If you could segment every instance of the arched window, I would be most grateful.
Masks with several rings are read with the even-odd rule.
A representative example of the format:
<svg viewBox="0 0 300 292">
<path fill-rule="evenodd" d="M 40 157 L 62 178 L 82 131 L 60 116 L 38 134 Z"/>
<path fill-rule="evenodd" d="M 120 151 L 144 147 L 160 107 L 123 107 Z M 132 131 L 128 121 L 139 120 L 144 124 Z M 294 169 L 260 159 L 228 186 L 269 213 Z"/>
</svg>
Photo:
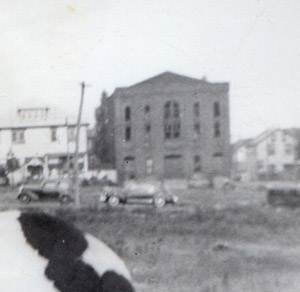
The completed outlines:
<svg viewBox="0 0 300 292">
<path fill-rule="evenodd" d="M 167 102 L 164 107 L 164 119 L 169 119 L 171 115 L 170 112 L 171 102 Z"/>
<path fill-rule="evenodd" d="M 179 138 L 180 136 L 180 130 L 181 126 L 180 121 L 180 107 L 178 103 L 174 101 L 168 101 L 164 106 L 164 133 L 165 139 L 172 139 Z"/>
<path fill-rule="evenodd" d="M 131 117 L 131 110 L 129 106 L 128 105 L 125 109 L 125 121 L 130 121 Z"/>
</svg>

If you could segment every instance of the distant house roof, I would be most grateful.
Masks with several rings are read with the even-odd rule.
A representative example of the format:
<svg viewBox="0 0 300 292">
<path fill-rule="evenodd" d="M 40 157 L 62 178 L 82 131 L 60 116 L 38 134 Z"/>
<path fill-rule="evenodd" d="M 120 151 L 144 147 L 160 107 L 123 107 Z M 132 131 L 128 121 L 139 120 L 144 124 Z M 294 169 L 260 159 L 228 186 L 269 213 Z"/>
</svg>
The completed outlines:
<svg viewBox="0 0 300 292">
<path fill-rule="evenodd" d="M 267 130 L 265 131 L 261 134 L 255 138 L 253 139 L 252 144 L 254 146 L 258 144 L 276 132 L 280 131 L 297 139 L 300 141 L 300 128 L 288 128 L 286 129 L 279 129 Z"/>
<path fill-rule="evenodd" d="M 52 127 L 67 126 L 65 125 L 74 126 L 77 124 L 77 119 L 73 116 L 67 116 L 62 112 L 56 110 L 52 110 L 48 108 L 19 108 L 15 112 L 7 117 L 0 119 L 0 129 L 6 129 L 29 128 Z M 87 126 L 90 124 L 83 122 L 80 124 L 83 126 Z"/>
<path fill-rule="evenodd" d="M 197 79 L 178 74 L 167 71 L 158 75 L 145 80 L 128 87 L 122 87 L 117 88 L 113 94 L 113 96 L 131 94 L 129 93 L 141 91 L 151 92 L 155 90 L 163 90 L 174 84 L 179 84 L 179 83 L 183 86 L 192 87 L 207 88 L 215 90 L 228 90 L 229 84 L 225 82 L 223 83 L 215 83 L 209 82 L 205 79 Z"/>
<path fill-rule="evenodd" d="M 246 145 L 247 146 L 252 147 L 250 146 L 255 146 L 263 141 L 276 132 L 281 131 L 287 135 L 289 135 L 299 140 L 300 142 L 300 128 L 290 128 L 286 129 L 270 129 L 263 132 L 254 138 L 250 139 L 242 139 L 233 144 L 232 147 L 233 152 Z"/>
<path fill-rule="evenodd" d="M 284 133 L 292 136 L 300 140 L 300 128 L 287 128 L 289 129 L 284 129 L 283 131 Z"/>
<path fill-rule="evenodd" d="M 278 130 L 280 129 L 269 129 L 265 131 L 260 134 L 256 137 L 252 139 L 251 144 L 251 146 L 254 146 L 265 140 L 267 138 Z"/>
<path fill-rule="evenodd" d="M 242 147 L 247 146 L 251 144 L 252 140 L 253 139 L 250 138 L 246 139 L 241 139 L 232 144 L 232 151 L 235 152 Z"/>
</svg>

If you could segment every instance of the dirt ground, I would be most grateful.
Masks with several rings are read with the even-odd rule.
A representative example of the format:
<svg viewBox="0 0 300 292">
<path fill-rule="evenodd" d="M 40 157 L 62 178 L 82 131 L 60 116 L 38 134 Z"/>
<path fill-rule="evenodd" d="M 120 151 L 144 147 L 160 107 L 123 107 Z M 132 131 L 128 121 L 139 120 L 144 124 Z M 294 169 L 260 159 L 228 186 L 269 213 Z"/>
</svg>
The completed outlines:
<svg viewBox="0 0 300 292">
<path fill-rule="evenodd" d="M 279 208 L 275 209 L 266 204 L 266 194 L 253 188 L 242 186 L 234 190 L 221 191 L 209 190 L 176 191 L 180 198 L 179 206 L 167 206 L 161 209 L 156 209 L 151 206 L 119 206 L 113 209 L 98 203 L 99 188 L 82 188 L 82 208 L 75 210 L 71 206 L 62 208 L 56 203 L 45 205 L 39 203 L 33 204 L 29 208 L 38 208 L 57 215 L 73 223 L 81 229 L 91 233 L 100 238 L 121 255 L 132 273 L 135 287 L 137 292 L 194 291 L 208 292 L 231 291 L 299 291 L 300 283 L 300 209 Z M 2 203 L 6 202 L 6 207 L 20 207 L 14 200 L 14 193 L 8 192 L 2 195 Z"/>
</svg>

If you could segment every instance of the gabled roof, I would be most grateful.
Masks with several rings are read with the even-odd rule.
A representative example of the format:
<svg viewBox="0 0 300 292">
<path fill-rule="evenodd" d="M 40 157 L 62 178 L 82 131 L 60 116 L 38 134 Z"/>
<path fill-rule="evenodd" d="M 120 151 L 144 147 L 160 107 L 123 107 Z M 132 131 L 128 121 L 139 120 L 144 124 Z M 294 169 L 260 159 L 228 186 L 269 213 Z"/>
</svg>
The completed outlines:
<svg viewBox="0 0 300 292">
<path fill-rule="evenodd" d="M 249 146 L 255 146 L 273 134 L 279 131 L 280 131 L 295 138 L 300 140 L 300 129 L 298 128 L 290 128 L 286 129 L 270 129 L 265 131 L 256 137 L 252 139 L 251 144 L 250 142 Z"/>
<path fill-rule="evenodd" d="M 283 131 L 284 133 L 293 137 L 297 139 L 300 139 L 300 128 L 287 128 L 289 129 L 284 129 Z"/>
<path fill-rule="evenodd" d="M 158 83 L 166 85 L 167 84 L 175 82 L 184 82 L 192 84 L 197 84 L 200 82 L 206 82 L 205 80 L 201 80 L 193 78 L 178 74 L 167 71 L 165 72 L 145 80 L 141 82 L 135 84 L 127 88 L 135 88 L 140 87 L 146 84 L 153 84 L 157 85 Z"/>
<path fill-rule="evenodd" d="M 232 144 L 232 151 L 235 152 L 239 149 L 244 146 L 247 146 L 251 144 L 252 140 L 253 139 L 249 138 L 247 139 L 243 139 L 239 140 Z"/>
<path fill-rule="evenodd" d="M 265 131 L 254 138 L 244 139 L 239 140 L 232 144 L 232 151 L 235 152 L 239 149 L 244 146 L 248 147 L 252 147 L 257 145 L 258 144 L 263 141 L 274 133 L 280 131 L 281 131 L 287 135 L 289 135 L 299 140 L 300 142 L 300 128 L 290 128 L 286 129 L 270 129 Z"/>
<path fill-rule="evenodd" d="M 128 87 L 121 87 L 117 88 L 113 94 L 114 95 L 130 93 L 133 91 L 151 91 L 155 89 L 160 89 L 162 90 L 171 85 L 176 84 L 182 84 L 182 86 L 193 87 L 199 86 L 203 87 L 224 88 L 228 89 L 228 83 L 224 82 L 225 83 L 214 83 L 206 81 L 206 79 L 198 79 L 167 71 L 160 74 L 140 82 Z"/>
<path fill-rule="evenodd" d="M 258 144 L 267 138 L 278 130 L 279 129 L 269 129 L 265 131 L 256 137 L 252 139 L 251 146 L 254 146 Z"/>
</svg>

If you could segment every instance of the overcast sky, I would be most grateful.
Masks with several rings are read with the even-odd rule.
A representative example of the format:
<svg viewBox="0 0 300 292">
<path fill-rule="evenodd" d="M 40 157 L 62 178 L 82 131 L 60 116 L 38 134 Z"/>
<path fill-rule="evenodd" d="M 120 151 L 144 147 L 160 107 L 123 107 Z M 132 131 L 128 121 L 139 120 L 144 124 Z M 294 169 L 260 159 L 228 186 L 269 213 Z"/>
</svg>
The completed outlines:
<svg viewBox="0 0 300 292">
<path fill-rule="evenodd" d="M 230 86 L 231 135 L 233 140 L 253 136 L 271 127 L 283 127 L 300 126 L 300 0 L 162 0 L 158 1 L 142 0 L 70 0 L 2 0 L 0 4 L 0 90 L 1 104 L 0 111 L 2 118 L 17 107 L 49 106 L 76 113 L 80 96 L 80 82 L 84 81 L 92 86 L 86 90 L 84 109 L 84 118 L 93 124 L 95 107 L 99 105 L 101 91 L 106 90 L 110 95 L 117 86 L 128 86 L 166 71 L 170 71 L 201 79 L 205 75 L 209 81 L 229 81 Z"/>
</svg>

